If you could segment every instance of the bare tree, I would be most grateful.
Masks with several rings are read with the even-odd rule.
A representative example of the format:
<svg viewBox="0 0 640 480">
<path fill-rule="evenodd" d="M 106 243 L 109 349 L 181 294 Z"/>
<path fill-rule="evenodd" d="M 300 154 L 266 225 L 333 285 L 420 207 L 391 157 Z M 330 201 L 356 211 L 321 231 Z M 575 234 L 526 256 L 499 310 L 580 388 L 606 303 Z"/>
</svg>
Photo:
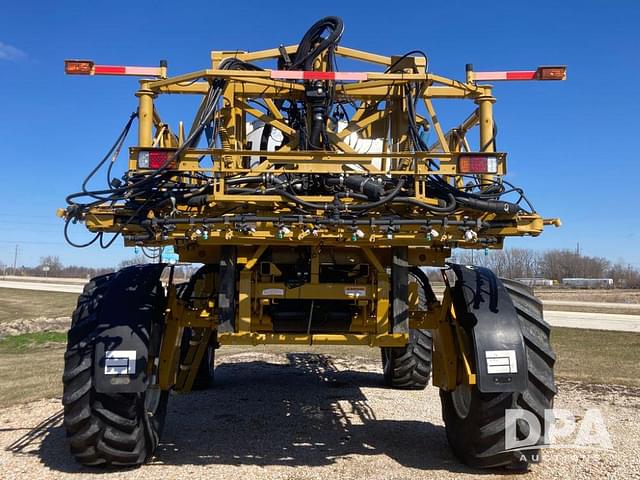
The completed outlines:
<svg viewBox="0 0 640 480">
<path fill-rule="evenodd" d="M 548 250 L 543 253 L 540 259 L 540 271 L 545 278 L 555 279 L 559 281 L 563 278 L 600 278 L 605 277 L 607 272 L 610 268 L 610 262 L 604 258 L 585 256 L 571 250 Z"/>
<path fill-rule="evenodd" d="M 48 267 L 49 275 L 54 276 L 59 276 L 64 268 L 63 265 L 58 256 L 50 255 L 48 256 L 44 256 L 40 258 L 40 264 L 36 267 L 39 271 L 43 271 L 43 267 Z"/>
<path fill-rule="evenodd" d="M 618 261 L 616 264 L 611 266 L 607 272 L 607 276 L 613 279 L 615 287 L 624 288 L 640 288 L 640 270 L 632 267 L 631 265 L 625 265 L 622 261 Z"/>
</svg>

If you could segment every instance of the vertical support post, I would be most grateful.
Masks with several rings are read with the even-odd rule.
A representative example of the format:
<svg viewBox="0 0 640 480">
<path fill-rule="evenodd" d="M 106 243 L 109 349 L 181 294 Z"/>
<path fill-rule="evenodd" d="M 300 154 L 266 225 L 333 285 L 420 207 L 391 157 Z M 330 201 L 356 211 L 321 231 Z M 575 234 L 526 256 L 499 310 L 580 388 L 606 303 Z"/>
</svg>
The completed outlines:
<svg viewBox="0 0 640 480">
<path fill-rule="evenodd" d="M 150 147 L 153 143 L 153 111 L 154 113 L 153 99 L 155 96 L 154 92 L 148 88 L 148 82 L 140 82 L 140 90 L 135 94 L 139 98 L 138 119 L 139 130 L 138 139 L 138 146 L 143 147 Z"/>
<path fill-rule="evenodd" d="M 493 119 L 493 103 L 495 103 L 495 98 L 490 94 L 480 96 L 476 101 L 479 107 L 480 146 L 480 151 L 489 152 L 495 152 L 494 124 Z M 481 177 L 482 183 L 491 183 L 494 179 L 494 175 L 488 174 L 483 174 Z"/>
<path fill-rule="evenodd" d="M 320 255 L 319 248 L 311 247 L 311 266 L 310 264 L 311 269 L 310 274 L 311 274 L 310 283 L 313 284 L 319 284 L 320 282 L 319 278 L 320 266 Z"/>
<path fill-rule="evenodd" d="M 219 265 L 219 283 L 220 283 L 218 296 L 219 324 L 218 330 L 221 332 L 232 332 L 236 331 L 235 325 L 236 307 L 236 281 L 237 259 L 237 252 L 235 246 L 227 245 L 223 245 L 221 249 Z"/>
<path fill-rule="evenodd" d="M 163 391 L 168 390 L 172 387 L 176 379 L 176 370 L 178 366 L 179 357 L 178 352 L 179 346 L 179 342 L 182 336 L 182 330 L 179 320 L 176 316 L 177 306 L 176 289 L 175 285 L 170 285 L 168 293 L 167 304 L 169 306 L 163 334 L 159 357 L 158 380 L 159 386 Z"/>
<path fill-rule="evenodd" d="M 440 309 L 437 315 L 438 319 L 437 327 L 433 332 L 434 351 L 433 366 L 433 385 L 448 391 L 452 391 L 456 388 L 457 382 L 458 353 L 450 321 L 450 314 L 452 302 L 450 288 L 447 284 Z"/>
<path fill-rule="evenodd" d="M 252 271 L 245 268 L 240 273 L 238 299 L 238 318 L 237 333 L 247 333 L 251 331 L 251 304 L 253 295 L 252 294 L 252 283 L 251 281 Z"/>
<path fill-rule="evenodd" d="M 389 333 L 389 313 L 390 309 L 389 294 L 390 286 L 389 277 L 386 272 L 382 271 L 377 273 L 376 325 L 376 334 L 385 334 Z"/>
</svg>

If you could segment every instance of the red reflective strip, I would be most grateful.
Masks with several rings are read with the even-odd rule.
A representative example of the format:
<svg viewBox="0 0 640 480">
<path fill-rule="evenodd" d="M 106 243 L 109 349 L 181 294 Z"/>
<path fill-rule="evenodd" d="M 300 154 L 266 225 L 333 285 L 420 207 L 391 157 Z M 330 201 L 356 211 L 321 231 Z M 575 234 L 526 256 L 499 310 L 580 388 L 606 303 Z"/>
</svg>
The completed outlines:
<svg viewBox="0 0 640 480">
<path fill-rule="evenodd" d="M 156 67 L 147 67 L 125 66 L 96 65 L 95 65 L 93 74 L 100 75 L 123 75 L 146 76 L 161 76 L 160 68 Z"/>
<path fill-rule="evenodd" d="M 507 80 L 532 80 L 536 79 L 536 71 L 510 71 L 512 72 L 507 72 Z"/>
<path fill-rule="evenodd" d="M 125 66 L 125 74 L 128 75 L 154 76 L 161 76 L 160 68 L 156 67 L 139 67 Z"/>
<path fill-rule="evenodd" d="M 367 80 L 368 77 L 366 72 L 333 72 L 311 71 L 291 71 L 273 70 L 271 73 L 271 78 L 278 79 L 310 80 L 327 80 L 350 81 L 354 81 Z"/>
<path fill-rule="evenodd" d="M 304 71 L 292 71 L 272 70 L 270 77 L 276 79 L 299 79 L 299 80 L 303 79 Z"/>
<path fill-rule="evenodd" d="M 335 72 L 309 71 L 303 71 L 303 79 L 308 80 L 335 80 Z"/>
<path fill-rule="evenodd" d="M 335 79 L 337 80 L 350 81 L 348 80 L 355 81 L 363 81 L 368 79 L 368 76 L 366 72 L 335 72 Z"/>
<path fill-rule="evenodd" d="M 474 72 L 473 75 L 475 81 L 484 81 L 515 80 L 536 80 L 536 71 L 494 71 L 492 72 Z"/>
<path fill-rule="evenodd" d="M 478 81 L 497 80 L 506 80 L 507 72 L 473 72 L 474 80 Z"/>
<path fill-rule="evenodd" d="M 97 65 L 96 65 L 94 67 L 94 74 L 113 75 L 124 75 L 125 73 L 126 67 L 122 66 Z"/>
</svg>

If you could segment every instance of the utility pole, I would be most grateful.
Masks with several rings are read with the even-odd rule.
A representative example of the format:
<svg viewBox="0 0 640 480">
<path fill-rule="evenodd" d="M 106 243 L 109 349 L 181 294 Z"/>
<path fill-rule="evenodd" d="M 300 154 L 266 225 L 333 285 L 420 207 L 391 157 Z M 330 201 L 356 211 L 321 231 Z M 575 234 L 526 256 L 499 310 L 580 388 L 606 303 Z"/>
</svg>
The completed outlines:
<svg viewBox="0 0 640 480">
<path fill-rule="evenodd" d="M 14 257 L 13 268 L 13 274 L 15 277 L 16 273 L 17 262 L 18 252 L 18 244 L 16 244 L 15 247 Z"/>
</svg>

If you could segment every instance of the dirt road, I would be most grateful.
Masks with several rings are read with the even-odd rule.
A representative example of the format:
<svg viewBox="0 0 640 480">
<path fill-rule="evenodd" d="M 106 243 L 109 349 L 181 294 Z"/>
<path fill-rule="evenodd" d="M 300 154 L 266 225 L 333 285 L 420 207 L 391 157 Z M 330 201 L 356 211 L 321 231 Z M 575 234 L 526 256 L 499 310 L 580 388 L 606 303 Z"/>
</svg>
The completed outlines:
<svg viewBox="0 0 640 480">
<path fill-rule="evenodd" d="M 573 383 L 560 383 L 556 406 L 583 415 L 588 408 L 600 407 L 613 443 L 614 450 L 548 450 L 542 464 L 533 466 L 531 473 L 512 477 L 501 472 L 474 471 L 460 464 L 448 448 L 441 417 L 437 390 L 431 387 L 421 392 L 394 391 L 382 388 L 378 365 L 363 358 L 351 356 L 326 357 L 315 353 L 293 354 L 273 354 L 257 350 L 247 353 L 231 353 L 223 357 L 217 368 L 217 387 L 211 391 L 172 396 L 167 424 L 157 458 L 138 470 L 106 474 L 100 478 L 279 479 L 382 479 L 517 478 L 524 479 L 609 478 L 637 478 L 640 468 L 640 389 L 616 387 L 588 387 Z M 78 466 L 69 458 L 60 421 L 60 399 L 52 399 L 0 410 L 0 467 L 4 479 L 78 478 L 92 471 Z"/>
<path fill-rule="evenodd" d="M 551 300 L 544 302 L 545 308 L 545 318 L 554 326 L 636 332 L 640 332 L 640 304 L 626 304 L 614 303 L 563 301 Z M 0 288 L 15 289 L 26 289 L 44 291 L 78 293 L 82 291 L 82 285 L 78 285 L 0 280 Z M 575 311 L 553 311 L 554 306 L 566 310 L 577 310 Z M 0 292 L 10 292 L 10 290 L 0 290 Z M 591 313 L 594 309 L 601 313 Z"/>
<path fill-rule="evenodd" d="M 4 280 L 0 280 L 0 288 L 13 289 L 31 290 L 53 292 L 81 293 L 84 287 L 85 286 L 77 284 L 34 282 Z"/>
<path fill-rule="evenodd" d="M 555 327 L 583 328 L 601 330 L 635 332 L 640 332 L 640 315 L 617 314 L 605 313 L 573 312 L 545 310 L 544 315 L 545 320 Z"/>
</svg>

